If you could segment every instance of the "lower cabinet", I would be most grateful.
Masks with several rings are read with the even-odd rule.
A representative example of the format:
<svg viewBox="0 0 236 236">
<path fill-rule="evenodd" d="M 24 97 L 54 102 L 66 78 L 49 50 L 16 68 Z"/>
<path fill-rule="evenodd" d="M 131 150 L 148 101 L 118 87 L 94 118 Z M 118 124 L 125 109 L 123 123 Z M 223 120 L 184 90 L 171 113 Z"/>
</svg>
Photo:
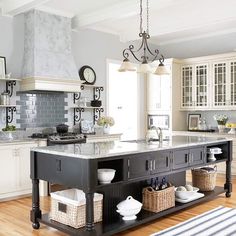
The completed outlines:
<svg viewBox="0 0 236 236">
<path fill-rule="evenodd" d="M 134 157 L 131 155 L 129 156 L 128 161 L 128 178 L 130 179 L 147 176 L 151 174 L 153 174 L 165 172 L 170 170 L 170 160 L 171 154 L 168 150 L 168 152 L 159 152 L 145 153 L 137 155 L 137 153 Z"/>
<path fill-rule="evenodd" d="M 171 153 L 169 152 L 156 152 L 155 154 L 154 152 L 151 159 L 152 163 L 152 168 L 151 173 L 153 174 L 165 172 L 170 170 L 170 161 Z"/>
<path fill-rule="evenodd" d="M 173 153 L 173 169 L 179 169 L 186 168 L 190 166 L 192 166 L 204 163 L 206 159 L 206 155 L 204 149 L 204 147 L 199 147 L 197 148 L 188 149 L 180 150 L 175 150 Z"/>
<path fill-rule="evenodd" d="M 171 151 L 159 151 L 148 153 L 143 153 L 134 155 L 130 155 L 127 160 L 128 172 L 128 179 L 135 179 L 135 178 L 148 176 L 151 174 L 155 174 L 167 172 L 171 170 L 183 169 L 200 165 L 205 163 L 206 161 L 205 147 L 198 147 L 194 148 L 188 149 L 183 149 Z"/>
<path fill-rule="evenodd" d="M 9 198 L 31 193 L 32 184 L 30 177 L 30 149 L 39 145 L 40 144 L 37 141 L 33 142 L 22 143 L 22 142 L 12 144 L 8 144 L 0 145 L 0 199 Z"/>
<path fill-rule="evenodd" d="M 16 187 L 17 173 L 16 175 L 17 169 L 15 155 L 14 156 L 15 150 L 10 146 L 1 146 L 0 149 L 0 195 L 7 193 L 11 193 L 15 191 L 16 191 Z"/>
<path fill-rule="evenodd" d="M 15 146 L 16 154 L 16 163 L 18 171 L 17 187 L 20 191 L 24 190 L 31 189 L 32 185 L 32 183 L 30 177 L 30 149 L 38 146 L 37 143 L 33 143 L 31 144 L 19 145 Z"/>
</svg>

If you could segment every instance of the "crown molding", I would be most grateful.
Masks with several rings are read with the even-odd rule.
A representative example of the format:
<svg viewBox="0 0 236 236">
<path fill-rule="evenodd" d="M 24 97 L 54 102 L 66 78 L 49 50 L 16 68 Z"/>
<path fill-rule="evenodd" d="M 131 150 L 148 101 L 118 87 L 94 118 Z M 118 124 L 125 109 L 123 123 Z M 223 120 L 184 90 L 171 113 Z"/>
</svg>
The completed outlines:
<svg viewBox="0 0 236 236">
<path fill-rule="evenodd" d="M 53 9 L 53 8 L 41 5 L 39 7 L 38 5 L 35 9 L 45 12 L 50 14 L 57 15 L 69 18 L 73 18 L 75 15 L 74 13 L 66 11 L 59 10 Z"/>
<path fill-rule="evenodd" d="M 48 2 L 50 0 L 3 0 L 2 3 L 1 8 L 2 6 L 2 15 L 5 16 L 15 16 L 40 6 Z"/>
</svg>

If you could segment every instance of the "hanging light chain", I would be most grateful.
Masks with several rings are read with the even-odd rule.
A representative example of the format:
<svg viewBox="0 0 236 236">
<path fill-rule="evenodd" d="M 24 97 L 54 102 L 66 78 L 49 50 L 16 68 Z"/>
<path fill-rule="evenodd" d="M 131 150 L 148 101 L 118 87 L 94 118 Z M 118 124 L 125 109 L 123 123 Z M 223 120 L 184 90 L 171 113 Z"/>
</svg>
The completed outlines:
<svg viewBox="0 0 236 236">
<path fill-rule="evenodd" d="M 143 31 L 143 20 L 142 16 L 143 12 L 142 4 L 142 0 L 140 0 L 140 33 L 144 32 Z"/>
<path fill-rule="evenodd" d="M 146 8 L 147 12 L 147 34 L 149 34 L 149 0 L 147 0 L 147 4 L 146 7 L 147 9 Z"/>
</svg>

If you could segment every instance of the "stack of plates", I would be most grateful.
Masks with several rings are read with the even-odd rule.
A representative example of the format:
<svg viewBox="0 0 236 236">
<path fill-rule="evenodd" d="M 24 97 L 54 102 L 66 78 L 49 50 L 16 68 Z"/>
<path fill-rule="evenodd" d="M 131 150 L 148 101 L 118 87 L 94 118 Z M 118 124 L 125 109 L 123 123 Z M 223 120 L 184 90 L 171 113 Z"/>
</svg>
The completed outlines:
<svg viewBox="0 0 236 236">
<path fill-rule="evenodd" d="M 215 148 L 208 148 L 207 151 L 208 154 L 221 154 L 222 153 L 222 149 L 217 147 L 213 147 Z"/>
</svg>

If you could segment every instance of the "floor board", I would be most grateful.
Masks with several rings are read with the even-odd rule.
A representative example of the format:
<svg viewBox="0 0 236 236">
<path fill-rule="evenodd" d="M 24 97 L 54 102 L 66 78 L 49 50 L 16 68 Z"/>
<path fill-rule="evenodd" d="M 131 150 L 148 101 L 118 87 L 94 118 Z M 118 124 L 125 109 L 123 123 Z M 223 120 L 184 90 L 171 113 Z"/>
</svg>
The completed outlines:
<svg viewBox="0 0 236 236">
<path fill-rule="evenodd" d="M 41 225 L 40 230 L 32 230 L 31 223 L 29 218 L 29 214 L 31 207 L 31 199 L 30 197 L 6 202 L 0 202 L 0 236 L 63 236 L 66 235 L 52 228 L 48 227 L 44 225 Z M 231 198 L 227 198 L 223 195 L 219 196 L 215 199 L 187 209 L 174 214 L 172 214 L 149 223 L 121 233 L 115 236 L 146 236 L 150 234 L 161 230 L 177 224 L 181 222 L 204 212 L 212 209 L 220 205 L 228 207 L 236 207 L 236 191 L 233 193 Z M 41 200 L 41 208 L 43 212 L 48 212 L 50 205 L 50 199 L 47 197 L 42 197 Z M 219 177 L 218 181 L 218 185 L 223 185 L 223 179 Z M 236 190 L 236 179 L 233 179 L 233 188 Z"/>
</svg>

